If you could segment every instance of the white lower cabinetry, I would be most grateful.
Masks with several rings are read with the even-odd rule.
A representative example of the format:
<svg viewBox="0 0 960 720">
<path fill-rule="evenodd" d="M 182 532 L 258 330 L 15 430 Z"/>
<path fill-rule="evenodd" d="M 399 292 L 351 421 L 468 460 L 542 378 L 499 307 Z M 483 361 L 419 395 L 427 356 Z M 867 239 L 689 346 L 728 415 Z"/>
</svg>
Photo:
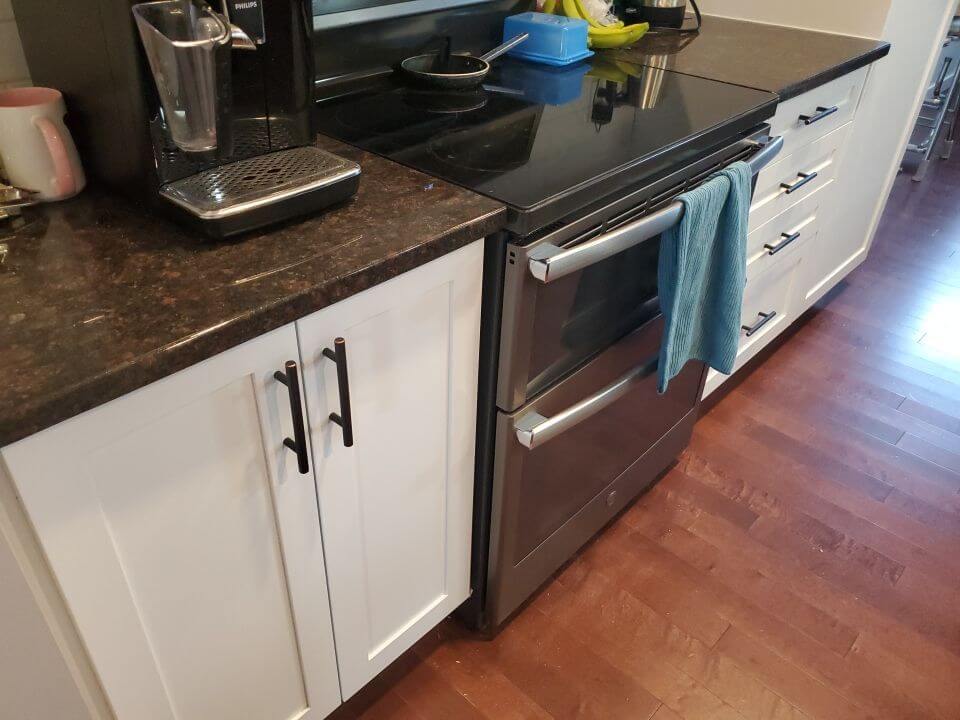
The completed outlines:
<svg viewBox="0 0 960 720">
<path fill-rule="evenodd" d="M 305 384 L 343 697 L 349 697 L 469 596 L 469 581 L 482 255 L 482 243 L 476 243 L 313 315 L 297 323 L 304 364 Z M 342 428 L 328 419 L 342 408 L 336 364 L 322 354 L 342 336 L 348 362 L 354 446 L 345 448 Z"/>
<path fill-rule="evenodd" d="M 341 702 L 325 578 L 323 550 L 312 475 L 299 475 L 295 458 L 281 443 L 293 431 L 286 389 L 272 375 L 298 352 L 294 326 L 286 326 L 3 449 L 4 458 L 111 705 L 119 720 L 203 720 L 240 717 L 267 720 L 320 720 Z"/>
<path fill-rule="evenodd" d="M 758 178 L 751 211 L 747 248 L 748 278 L 743 307 L 743 326 L 754 330 L 742 330 L 735 370 L 739 369 L 837 283 L 865 257 L 867 251 L 861 238 L 848 238 L 835 231 L 837 214 L 843 211 L 843 200 L 837 192 L 846 143 L 857 128 L 855 113 L 869 69 L 864 68 L 781 104 L 771 124 L 774 133 L 785 136 L 784 155 L 762 171 Z M 725 382 L 728 376 L 709 370 L 704 391 L 704 398 Z M 756 325 L 769 317 L 760 328 Z"/>
<path fill-rule="evenodd" d="M 478 241 L 408 273 L 4 448 L 1 455 L 23 505 L 2 510 L 23 513 L 32 527 L 107 700 L 118 720 L 321 720 L 468 596 L 482 249 Z M 322 354 L 336 337 L 345 337 L 355 442 L 344 448 L 341 428 L 328 420 L 331 412 L 341 412 L 336 365 Z M 289 388 L 274 377 L 289 360 L 297 363 L 306 407 L 307 473 L 283 439 L 297 437 Z"/>
</svg>

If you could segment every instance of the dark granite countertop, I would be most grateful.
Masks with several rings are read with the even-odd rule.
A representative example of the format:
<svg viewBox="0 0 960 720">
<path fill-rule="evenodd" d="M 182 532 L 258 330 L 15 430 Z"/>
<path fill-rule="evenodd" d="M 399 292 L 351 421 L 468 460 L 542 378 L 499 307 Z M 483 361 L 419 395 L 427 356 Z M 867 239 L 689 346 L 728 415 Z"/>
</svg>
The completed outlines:
<svg viewBox="0 0 960 720">
<path fill-rule="evenodd" d="M 320 146 L 360 162 L 363 172 L 359 193 L 347 204 L 310 219 L 248 235 L 232 242 L 211 243 L 165 219 L 113 194 L 90 187 L 76 199 L 24 211 L 25 226 L 17 230 L 0 220 L 0 302 L 0 447 L 138 388 L 422 264 L 503 227 L 505 210 L 496 202 L 345 145 L 322 138 Z"/>
<path fill-rule="evenodd" d="M 317 144 L 362 163 L 363 173 L 359 194 L 345 205 L 310 219 L 252 234 L 231 242 L 211 243 L 148 210 L 100 189 L 89 188 L 77 199 L 25 211 L 23 228 L 0 223 L 0 338 L 0 447 L 138 388 L 415 267 L 505 226 L 506 213 L 497 202 L 324 137 Z M 777 93 L 785 100 L 887 55 L 888 43 L 707 16 L 699 36 L 649 35 L 631 49 L 614 52 L 621 59 Z"/>
<path fill-rule="evenodd" d="M 616 51 L 616 55 L 625 60 L 716 80 L 777 93 L 782 102 L 884 57 L 891 49 L 888 43 L 873 40 L 704 15 L 702 31 L 697 35 L 649 34 L 629 49 Z"/>
</svg>

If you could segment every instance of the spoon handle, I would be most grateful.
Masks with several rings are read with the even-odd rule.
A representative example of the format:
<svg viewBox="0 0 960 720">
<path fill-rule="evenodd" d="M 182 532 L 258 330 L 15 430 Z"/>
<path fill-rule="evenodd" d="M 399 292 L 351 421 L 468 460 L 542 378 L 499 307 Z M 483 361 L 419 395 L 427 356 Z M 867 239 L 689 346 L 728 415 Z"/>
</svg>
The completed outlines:
<svg viewBox="0 0 960 720">
<path fill-rule="evenodd" d="M 516 46 L 523 42 L 529 37 L 529 33 L 523 33 L 500 45 L 480 56 L 480 59 L 485 61 L 490 62 Z"/>
</svg>

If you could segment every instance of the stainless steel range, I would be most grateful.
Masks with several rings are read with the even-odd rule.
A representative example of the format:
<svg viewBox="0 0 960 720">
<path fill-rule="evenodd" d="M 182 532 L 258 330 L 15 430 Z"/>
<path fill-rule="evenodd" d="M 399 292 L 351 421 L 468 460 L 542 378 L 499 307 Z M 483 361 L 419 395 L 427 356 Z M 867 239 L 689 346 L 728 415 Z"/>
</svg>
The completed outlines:
<svg viewBox="0 0 960 720">
<path fill-rule="evenodd" d="M 502 201 L 508 208 L 508 229 L 486 240 L 472 596 L 460 613 L 472 626 L 492 630 L 500 625 L 585 542 L 666 468 L 689 440 L 705 376 L 703 364 L 690 363 L 662 396 L 656 393 L 657 360 L 663 324 L 658 301 L 657 270 L 661 233 L 679 220 L 683 210 L 674 197 L 736 159 L 748 160 L 756 173 L 781 147 L 762 122 L 774 113 L 775 95 L 649 67 L 624 65 L 599 56 L 590 62 L 558 71 L 509 60 L 496 66 L 485 89 L 454 97 L 430 95 L 388 80 L 319 104 L 321 131 Z"/>
</svg>

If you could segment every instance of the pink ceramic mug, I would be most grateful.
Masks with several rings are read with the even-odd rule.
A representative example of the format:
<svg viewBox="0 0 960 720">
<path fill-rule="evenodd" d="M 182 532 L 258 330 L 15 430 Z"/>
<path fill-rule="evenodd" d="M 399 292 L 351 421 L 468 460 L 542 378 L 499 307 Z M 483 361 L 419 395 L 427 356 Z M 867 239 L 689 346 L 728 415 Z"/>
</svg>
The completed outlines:
<svg viewBox="0 0 960 720">
<path fill-rule="evenodd" d="M 43 200 L 61 200 L 77 194 L 85 186 L 85 178 L 73 140 L 63 121 L 66 110 L 62 94 L 53 88 L 28 87 L 0 91 L 0 160 L 5 174 L 12 185 L 38 192 Z"/>
</svg>

